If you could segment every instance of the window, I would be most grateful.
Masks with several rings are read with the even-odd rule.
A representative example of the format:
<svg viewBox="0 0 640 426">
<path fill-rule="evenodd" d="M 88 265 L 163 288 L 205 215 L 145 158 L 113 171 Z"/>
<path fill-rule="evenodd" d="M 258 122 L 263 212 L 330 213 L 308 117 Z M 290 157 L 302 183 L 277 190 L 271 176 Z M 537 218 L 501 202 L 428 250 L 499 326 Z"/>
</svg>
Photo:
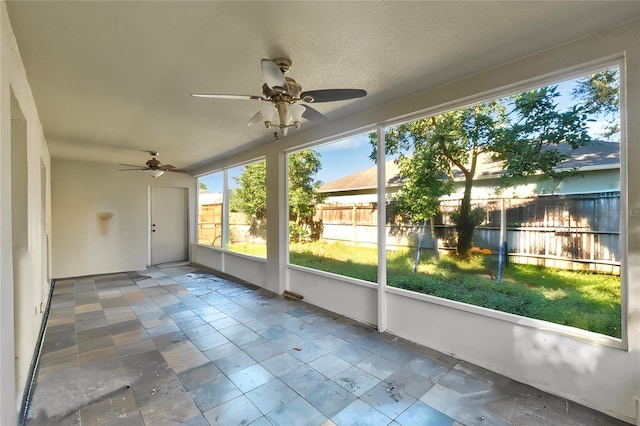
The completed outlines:
<svg viewBox="0 0 640 426">
<path fill-rule="evenodd" d="M 621 338 L 620 228 L 620 158 L 619 67 L 611 67 L 555 84 L 400 124 L 386 129 L 387 170 L 392 169 L 397 174 L 386 178 L 399 184 L 387 188 L 388 210 L 387 276 L 388 285 L 501 311 L 571 326 L 615 337 Z"/>
<path fill-rule="evenodd" d="M 266 258 L 266 162 L 263 160 L 232 168 L 228 170 L 229 204 L 229 241 L 226 248 L 230 251 Z"/>
<path fill-rule="evenodd" d="M 224 210 L 223 199 L 223 172 L 217 172 L 202 177 L 198 179 L 198 186 L 199 190 L 198 199 L 198 244 L 212 246 L 221 248 L 223 244 L 223 214 Z"/>
<path fill-rule="evenodd" d="M 367 135 L 359 135 L 351 138 L 306 150 L 289 153 L 287 157 L 288 175 L 289 229 L 290 233 L 289 262 L 294 265 L 298 265 L 377 283 L 377 183 L 375 162 L 370 159 L 371 146 Z"/>
</svg>

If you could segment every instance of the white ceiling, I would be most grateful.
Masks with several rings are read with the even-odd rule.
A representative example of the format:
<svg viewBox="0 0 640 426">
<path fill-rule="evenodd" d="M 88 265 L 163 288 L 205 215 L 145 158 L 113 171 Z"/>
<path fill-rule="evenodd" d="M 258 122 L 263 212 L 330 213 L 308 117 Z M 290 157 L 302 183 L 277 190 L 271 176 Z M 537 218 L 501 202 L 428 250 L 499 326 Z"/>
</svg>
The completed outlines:
<svg viewBox="0 0 640 426">
<path fill-rule="evenodd" d="M 355 88 L 368 90 L 367 98 L 314 105 L 316 109 L 335 120 L 532 53 L 640 16 L 640 1 L 513 1 L 501 2 L 467 1 L 382 2 L 376 1 L 331 2 L 157 1 L 7 1 L 9 14 L 52 156 L 115 162 L 144 162 L 148 157 L 144 150 L 158 150 L 163 161 L 183 168 L 212 161 L 230 151 L 244 150 L 273 140 L 273 132 L 260 125 L 248 127 L 247 122 L 258 109 L 256 102 L 191 98 L 193 92 L 261 95 L 260 59 L 287 56 L 294 62 L 289 74 L 307 90 L 334 88 Z M 316 124 L 304 121 L 298 133 L 312 128 Z"/>
</svg>

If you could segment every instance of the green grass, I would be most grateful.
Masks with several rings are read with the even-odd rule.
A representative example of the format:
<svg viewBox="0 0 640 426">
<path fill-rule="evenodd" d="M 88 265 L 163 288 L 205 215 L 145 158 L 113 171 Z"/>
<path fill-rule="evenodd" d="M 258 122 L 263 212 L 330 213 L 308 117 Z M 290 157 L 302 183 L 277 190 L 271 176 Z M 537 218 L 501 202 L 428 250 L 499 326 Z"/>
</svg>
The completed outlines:
<svg viewBox="0 0 640 426">
<path fill-rule="evenodd" d="M 234 252 L 256 257 L 265 258 L 267 257 L 267 250 L 266 243 L 262 244 L 256 243 L 231 243 L 227 245 L 227 250 Z"/>
<path fill-rule="evenodd" d="M 621 300 L 620 277 L 562 270 L 531 265 L 511 264 L 504 270 L 501 284 L 490 277 L 489 271 L 495 272 L 496 266 L 480 255 L 474 256 L 470 262 L 460 262 L 450 256 L 442 256 L 438 262 L 426 249 L 421 257 L 418 273 L 413 273 L 415 250 L 399 250 L 387 252 L 387 277 L 388 285 L 500 311 L 575 327 L 619 338 L 621 334 Z M 373 282 L 377 282 L 377 249 L 336 243 L 312 243 L 308 244 L 291 244 L 290 249 L 290 263 Z"/>
<path fill-rule="evenodd" d="M 290 263 L 311 268 L 372 282 L 377 283 L 377 267 L 378 261 L 376 248 L 361 247 L 339 243 L 315 243 L 295 244 L 291 243 L 289 248 L 290 252 Z"/>
</svg>

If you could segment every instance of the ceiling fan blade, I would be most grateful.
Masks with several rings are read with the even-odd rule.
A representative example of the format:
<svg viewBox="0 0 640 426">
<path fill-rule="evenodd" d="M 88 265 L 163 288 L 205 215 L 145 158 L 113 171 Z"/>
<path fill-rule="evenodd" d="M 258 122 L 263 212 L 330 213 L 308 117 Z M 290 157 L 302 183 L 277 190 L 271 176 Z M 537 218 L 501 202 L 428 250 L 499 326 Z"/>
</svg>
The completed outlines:
<svg viewBox="0 0 640 426">
<path fill-rule="evenodd" d="M 163 171 L 171 172 L 175 172 L 179 173 L 190 174 L 190 172 L 186 170 L 174 168 L 173 169 L 165 170 Z"/>
<path fill-rule="evenodd" d="M 317 90 L 305 91 L 300 94 L 300 97 L 303 101 L 316 103 L 338 101 L 360 98 L 366 96 L 367 92 L 361 89 L 326 89 L 322 90 Z"/>
<path fill-rule="evenodd" d="M 302 117 L 320 124 L 327 124 L 331 121 L 327 117 L 315 109 L 307 105 L 304 105 L 305 111 L 303 112 Z"/>
<path fill-rule="evenodd" d="M 263 115 L 261 111 L 258 111 L 249 121 L 247 124 L 247 126 L 249 126 L 257 124 L 263 121 Z"/>
<path fill-rule="evenodd" d="M 145 168 L 135 168 L 131 169 L 120 169 L 117 171 L 143 171 L 148 169 Z"/>
<path fill-rule="evenodd" d="M 130 167 L 139 168 L 145 168 L 145 166 L 135 165 L 120 163 L 120 166 Z"/>
<path fill-rule="evenodd" d="M 190 95 L 194 97 L 207 98 L 217 98 L 221 99 L 242 100 L 261 100 L 263 97 L 252 95 L 244 95 L 222 94 L 200 94 L 194 93 Z"/>
<path fill-rule="evenodd" d="M 276 92 L 281 93 L 285 93 L 289 91 L 288 85 L 283 73 L 277 64 L 271 60 L 267 59 L 261 59 L 261 67 L 263 79 L 270 88 Z"/>
<path fill-rule="evenodd" d="M 160 165 L 157 170 L 168 171 L 172 169 L 175 169 L 176 167 L 172 165 L 168 164 L 164 165 Z"/>
</svg>

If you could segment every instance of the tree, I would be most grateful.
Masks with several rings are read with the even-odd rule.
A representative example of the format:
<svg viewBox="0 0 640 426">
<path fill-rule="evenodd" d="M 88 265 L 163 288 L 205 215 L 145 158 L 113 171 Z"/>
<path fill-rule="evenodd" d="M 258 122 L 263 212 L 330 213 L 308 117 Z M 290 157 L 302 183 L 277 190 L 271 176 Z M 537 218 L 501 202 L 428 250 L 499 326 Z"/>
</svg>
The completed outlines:
<svg viewBox="0 0 640 426">
<path fill-rule="evenodd" d="M 320 155 L 316 150 L 304 150 L 289 155 L 288 175 L 289 179 L 289 196 L 290 234 L 293 240 L 297 241 L 308 238 L 318 239 L 322 231 L 321 224 L 313 220 L 316 205 L 322 202 L 327 197 L 317 191 L 322 183 L 314 178 L 321 168 Z M 266 163 L 263 161 L 247 165 L 239 177 L 234 178 L 238 184 L 238 188 L 230 193 L 230 211 L 242 211 L 249 217 L 251 225 L 251 231 L 254 235 L 264 230 L 266 215 Z"/>
<path fill-rule="evenodd" d="M 314 150 L 304 150 L 289 155 L 288 171 L 289 183 L 289 203 L 290 237 L 292 241 L 317 240 L 322 236 L 322 222 L 314 220 L 315 207 L 326 199 L 326 195 L 318 192 L 322 182 L 313 178 L 319 172 L 322 166 L 319 153 Z"/>
<path fill-rule="evenodd" d="M 199 190 L 202 191 L 206 191 L 204 192 L 208 191 L 208 187 L 207 186 L 204 182 L 199 182 Z"/>
<path fill-rule="evenodd" d="M 229 192 L 230 211 L 236 211 L 243 212 L 248 216 L 250 225 L 250 233 L 253 235 L 260 235 L 264 234 L 266 227 L 266 161 L 252 163 L 247 165 L 240 176 L 233 178 L 239 186 L 234 190 Z"/>
<path fill-rule="evenodd" d="M 576 86 L 572 92 L 573 97 L 582 101 L 586 112 L 590 115 L 600 115 L 609 121 L 602 136 L 608 140 L 619 135 L 620 130 L 619 123 L 619 109 L 620 105 L 619 90 L 619 72 L 618 68 L 613 68 L 593 74 L 578 81 Z"/>
<path fill-rule="evenodd" d="M 586 115 L 582 107 L 577 106 L 566 112 L 558 112 L 554 99 L 559 96 L 556 86 L 551 86 L 523 93 L 512 97 L 479 104 L 400 125 L 389 130 L 385 137 L 385 154 L 395 157 L 404 186 L 395 197 L 395 211 L 414 223 L 422 223 L 439 211 L 439 199 L 453 191 L 455 179 L 460 176 L 464 183 L 463 199 L 459 208 L 452 216 L 457 232 L 457 255 L 464 260 L 469 258 L 473 240 L 473 231 L 481 222 L 484 216 L 483 209 L 471 209 L 471 195 L 480 156 L 484 154 L 489 155 L 496 161 L 504 161 L 504 173 L 501 179 L 501 186 L 511 186 L 528 176 L 541 173 L 556 180 L 575 174 L 577 170 L 557 170 L 555 166 L 568 157 L 557 148 L 561 142 L 566 142 L 574 149 L 591 141 L 586 129 Z M 371 136 L 371 142 L 375 144 L 375 136 Z M 375 147 L 371 157 L 375 159 Z"/>
</svg>

